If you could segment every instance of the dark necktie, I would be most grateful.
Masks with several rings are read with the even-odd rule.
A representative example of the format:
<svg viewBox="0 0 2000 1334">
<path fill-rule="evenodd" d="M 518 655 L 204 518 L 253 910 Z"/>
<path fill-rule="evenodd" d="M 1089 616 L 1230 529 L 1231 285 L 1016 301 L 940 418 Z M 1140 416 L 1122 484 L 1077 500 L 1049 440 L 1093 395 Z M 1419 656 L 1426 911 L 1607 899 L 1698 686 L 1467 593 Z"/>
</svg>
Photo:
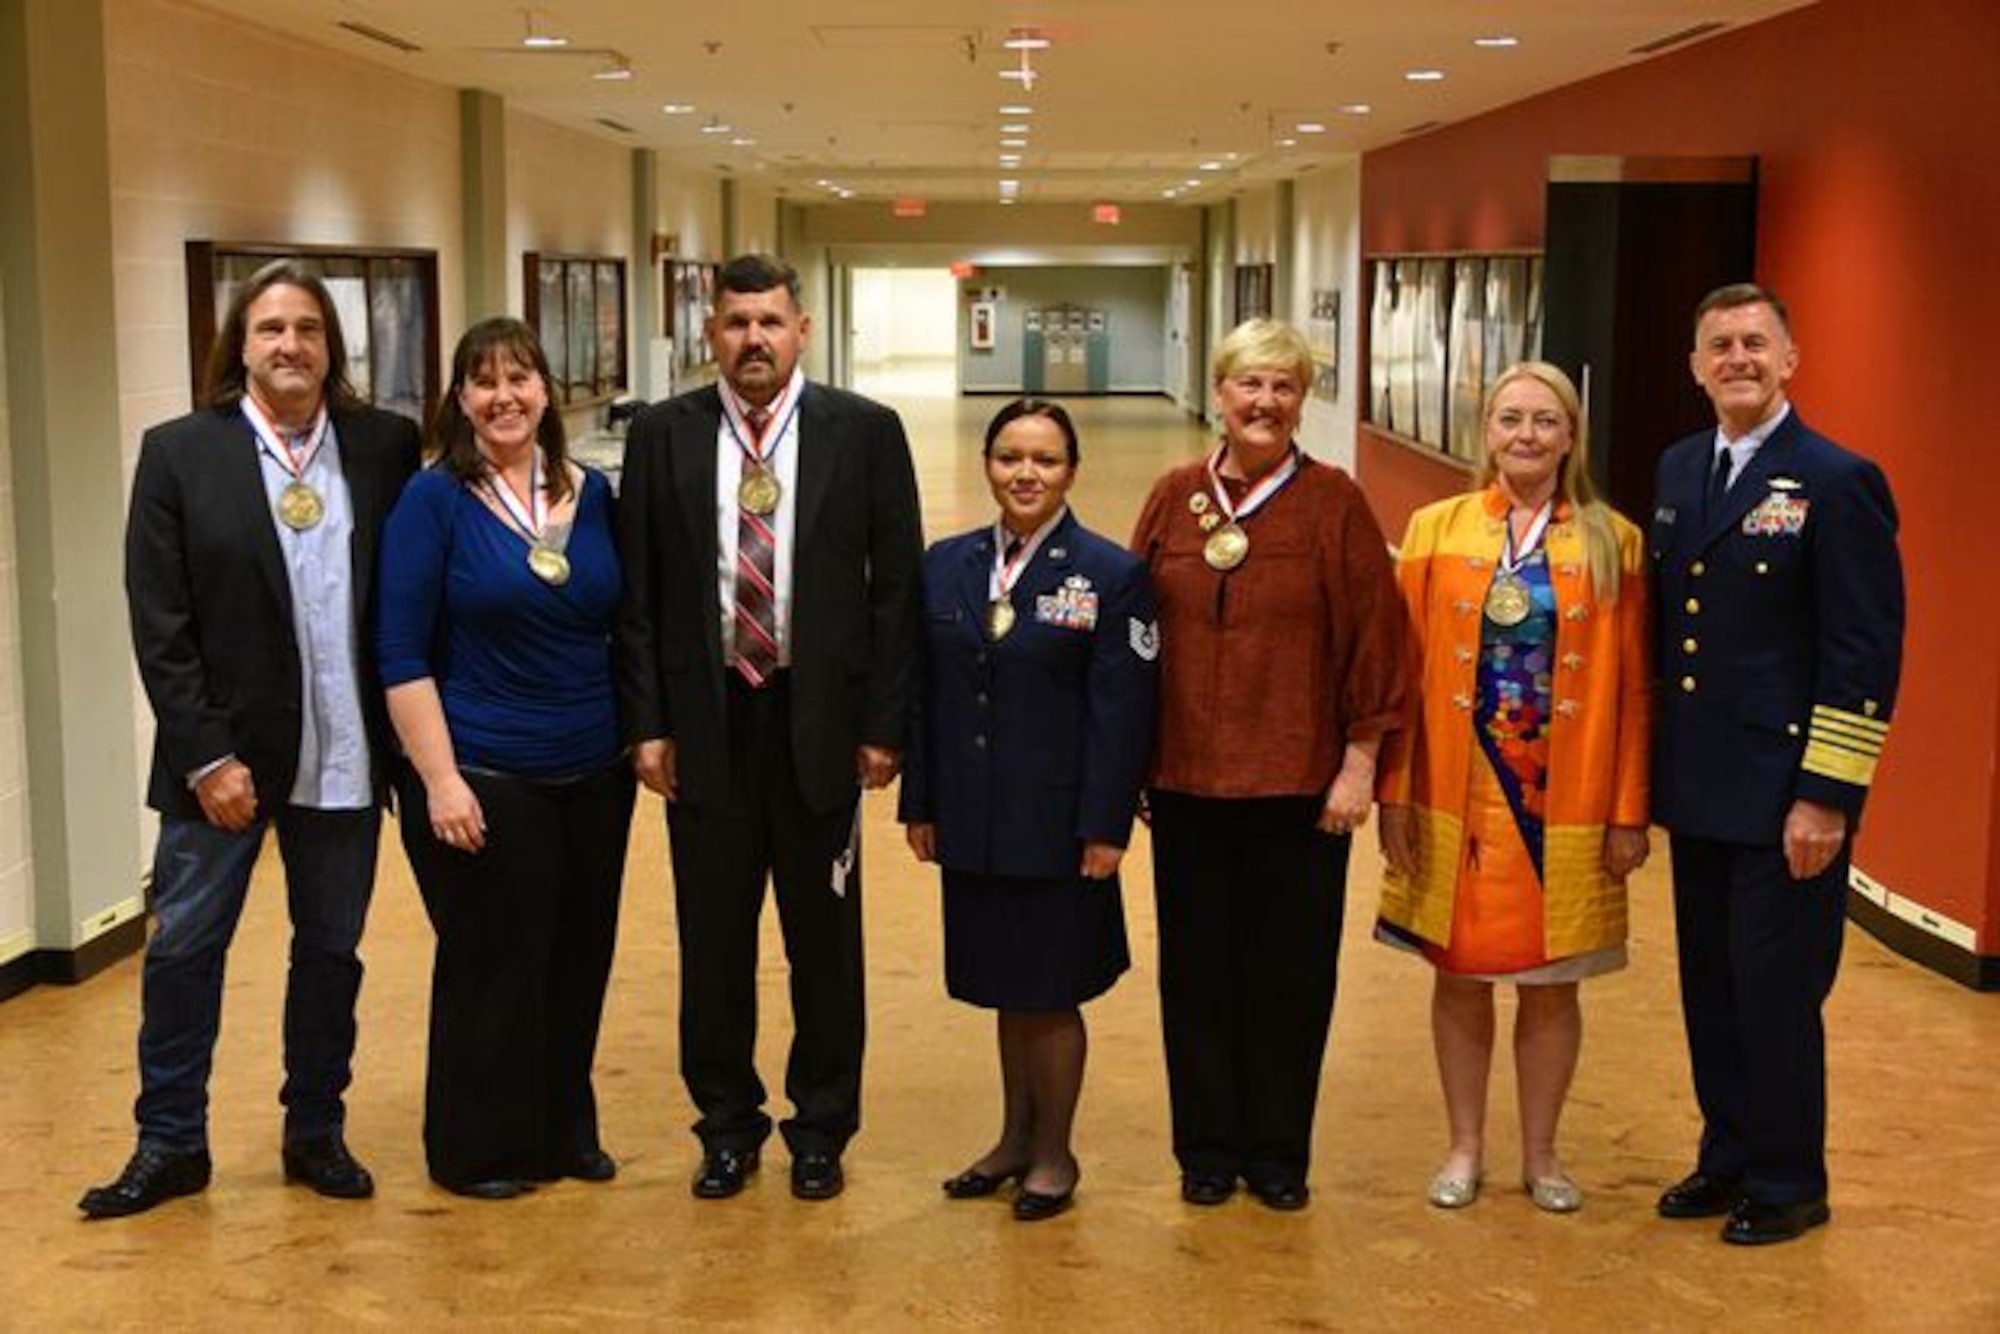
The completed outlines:
<svg viewBox="0 0 2000 1334">
<path fill-rule="evenodd" d="M 778 664 L 778 646 L 775 601 L 775 536 L 772 524 L 739 504 L 739 519 L 735 613 L 735 669 L 754 687 L 763 687 Z M 745 415 L 754 437 L 760 442 L 769 417 L 767 411 L 753 407 Z"/>
<path fill-rule="evenodd" d="M 1725 503 L 1729 485 L 1729 477 L 1732 465 L 1732 454 L 1726 447 L 1716 449 L 1709 477 L 1705 501 L 1705 517 L 1711 521 L 1718 517 Z"/>
</svg>

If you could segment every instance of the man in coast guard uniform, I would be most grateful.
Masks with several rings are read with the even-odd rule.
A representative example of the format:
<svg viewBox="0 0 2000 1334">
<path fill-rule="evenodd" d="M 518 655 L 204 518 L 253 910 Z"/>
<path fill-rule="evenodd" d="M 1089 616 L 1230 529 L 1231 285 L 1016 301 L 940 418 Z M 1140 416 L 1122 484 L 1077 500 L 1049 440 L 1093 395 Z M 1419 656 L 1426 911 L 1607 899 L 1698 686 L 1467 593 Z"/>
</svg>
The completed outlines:
<svg viewBox="0 0 2000 1334">
<path fill-rule="evenodd" d="M 1881 469 L 1806 427 L 1784 393 L 1798 362 L 1783 304 L 1762 287 L 1739 283 L 1713 292 L 1698 306 L 1691 371 L 1717 409 L 1718 429 L 1680 441 L 1661 458 L 1650 544 L 1658 622 L 1659 723 L 1654 734 L 1653 818 L 1670 831 L 1683 1007 L 1704 1130 L 1695 1172 L 1662 1194 L 1657 1209 L 1667 1218 L 1727 1217 L 1722 1239 L 1743 1245 L 1787 1241 L 1826 1221 L 1824 1038 L 1820 1011 L 1839 964 L 1851 846 L 1894 707 L 1905 618 L 1894 502 Z"/>
</svg>

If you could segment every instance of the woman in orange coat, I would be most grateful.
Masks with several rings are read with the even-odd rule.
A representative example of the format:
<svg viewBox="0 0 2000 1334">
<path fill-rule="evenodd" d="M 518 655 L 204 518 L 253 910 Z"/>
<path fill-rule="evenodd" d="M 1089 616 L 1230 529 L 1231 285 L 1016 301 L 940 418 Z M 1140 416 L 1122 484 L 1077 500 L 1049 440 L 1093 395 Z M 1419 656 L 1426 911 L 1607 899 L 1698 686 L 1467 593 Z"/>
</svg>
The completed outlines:
<svg viewBox="0 0 2000 1334">
<path fill-rule="evenodd" d="M 1593 496 L 1577 392 L 1560 368 L 1530 361 L 1505 370 L 1487 398 L 1484 458 L 1474 491 L 1418 510 L 1401 547 L 1397 580 L 1409 611 L 1411 664 L 1404 725 L 1383 744 L 1378 785 L 1387 873 L 1377 936 L 1417 950 L 1434 965 L 1433 1033 L 1450 1126 L 1450 1152 L 1428 1191 L 1432 1204 L 1452 1209 L 1473 1203 L 1481 1181 L 1484 1118 L 1494 1029 L 1493 983 L 1505 981 L 1519 988 L 1515 1035 L 1524 1185 L 1541 1209 L 1570 1213 L 1582 1204 L 1555 1151 L 1556 1129 L 1581 1042 L 1578 981 L 1625 964 L 1625 878 L 1646 859 L 1649 692 L 1645 554 L 1640 531 Z"/>
</svg>

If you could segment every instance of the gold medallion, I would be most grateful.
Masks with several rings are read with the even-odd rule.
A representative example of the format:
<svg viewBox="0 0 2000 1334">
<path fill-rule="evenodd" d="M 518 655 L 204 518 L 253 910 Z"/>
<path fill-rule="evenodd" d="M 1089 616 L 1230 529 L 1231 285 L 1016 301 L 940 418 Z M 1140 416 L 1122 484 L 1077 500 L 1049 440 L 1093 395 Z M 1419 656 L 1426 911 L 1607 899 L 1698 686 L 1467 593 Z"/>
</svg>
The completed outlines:
<svg viewBox="0 0 2000 1334">
<path fill-rule="evenodd" d="M 1242 564 L 1248 555 L 1250 544 L 1247 534 L 1238 524 L 1231 522 L 1218 528 L 1210 534 L 1203 548 L 1203 558 L 1211 568 L 1221 572 L 1233 570 Z"/>
<path fill-rule="evenodd" d="M 1221 525 L 1223 521 L 1222 516 L 1218 513 L 1211 511 L 1202 514 L 1198 520 L 1198 525 L 1204 533 L 1209 533 Z"/>
<path fill-rule="evenodd" d="M 288 528 L 302 532 L 316 527 L 324 517 L 325 509 L 323 500 L 316 490 L 302 481 L 296 479 L 284 486 L 277 503 L 278 517 Z"/>
<path fill-rule="evenodd" d="M 1198 516 L 1205 515 L 1210 506 L 1210 496 L 1204 492 L 1196 492 L 1189 497 L 1188 504 L 1190 512 Z"/>
<path fill-rule="evenodd" d="M 571 570 L 569 561 L 564 553 L 548 546 L 538 543 L 530 547 L 527 558 L 528 567 L 539 578 L 551 586 L 561 586 L 569 580 Z"/>
<path fill-rule="evenodd" d="M 1533 606 L 1532 594 L 1526 582 L 1510 572 L 1502 572 L 1490 585 L 1484 601 L 1483 611 L 1486 618 L 1502 628 L 1510 628 L 1520 624 L 1528 618 Z"/>
<path fill-rule="evenodd" d="M 782 494 L 782 488 L 775 474 L 762 466 L 755 466 L 744 473 L 739 485 L 738 500 L 741 508 L 756 516 L 767 517 L 777 510 Z"/>
<path fill-rule="evenodd" d="M 1016 624 L 1016 612 L 1010 600 L 1003 596 L 990 602 L 986 608 L 985 626 L 988 636 L 992 641 L 997 642 L 1005 637 Z"/>
</svg>

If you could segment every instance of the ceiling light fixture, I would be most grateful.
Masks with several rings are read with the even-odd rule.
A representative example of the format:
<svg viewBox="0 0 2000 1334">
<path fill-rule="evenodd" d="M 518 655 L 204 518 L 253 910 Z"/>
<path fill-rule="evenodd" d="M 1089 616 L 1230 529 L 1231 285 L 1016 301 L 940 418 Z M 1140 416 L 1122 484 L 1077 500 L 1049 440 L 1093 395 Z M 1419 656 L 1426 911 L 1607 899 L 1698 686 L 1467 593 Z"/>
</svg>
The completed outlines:
<svg viewBox="0 0 2000 1334">
<path fill-rule="evenodd" d="M 733 132 L 733 127 L 712 114 L 700 128 L 700 133 L 708 135 L 724 134 Z"/>
<path fill-rule="evenodd" d="M 1018 82 L 1024 90 L 1032 90 L 1038 76 L 1032 64 L 1031 51 L 1046 48 L 1049 44 L 1046 38 L 1032 30 L 1016 28 L 1003 45 L 1018 52 L 1018 64 L 1012 68 L 999 70 L 1000 78 Z"/>
<path fill-rule="evenodd" d="M 1200 170 L 1210 172 L 1222 170 L 1223 163 L 1219 161 L 1207 161 L 1198 165 Z"/>
<path fill-rule="evenodd" d="M 1029 146 L 1029 140 L 1022 138 L 1003 138 L 1000 142 L 1000 146 L 1004 148 L 1024 148 Z"/>
<path fill-rule="evenodd" d="M 1309 121 L 1296 123 L 1295 129 L 1298 134 L 1320 134 L 1325 132 L 1327 127 L 1324 123 Z"/>
<path fill-rule="evenodd" d="M 592 77 L 599 81 L 628 81 L 634 78 L 634 71 L 629 59 L 621 53 L 612 51 L 606 64 L 594 72 Z"/>
<path fill-rule="evenodd" d="M 1445 77 L 1444 71 L 1426 68 L 1407 71 L 1404 76 L 1407 82 L 1435 82 L 1442 81 Z"/>
<path fill-rule="evenodd" d="M 1473 46 L 1484 49 L 1507 49 L 1519 46 L 1519 39 L 1511 35 L 1497 34 L 1486 36 L 1476 37 L 1473 41 Z"/>
<path fill-rule="evenodd" d="M 524 48 L 543 49 L 561 48 L 568 45 L 568 39 L 560 36 L 544 34 L 537 30 L 535 11 L 531 9 L 522 9 L 525 31 L 521 44 Z"/>
<path fill-rule="evenodd" d="M 999 126 L 1001 133 L 1012 135 L 1029 133 L 1032 127 L 1025 123 L 1006 123 Z"/>
<path fill-rule="evenodd" d="M 1021 104 L 1008 104 L 998 108 L 999 114 L 1010 117 L 1017 116 L 1028 116 L 1034 114 L 1034 109 L 1031 105 Z"/>
<path fill-rule="evenodd" d="M 1365 115 L 1372 113 L 1372 106 L 1367 103 L 1350 103 L 1337 108 L 1342 114 L 1353 115 Z"/>
<path fill-rule="evenodd" d="M 1029 28 L 1015 28 L 1002 43 L 1006 49 L 1022 51 L 1047 49 L 1052 45 L 1047 36 L 1038 30 Z"/>
<path fill-rule="evenodd" d="M 696 109 L 695 104 L 679 103 L 664 103 L 661 108 L 663 114 L 676 116 L 692 114 Z"/>
<path fill-rule="evenodd" d="M 1004 168 L 1012 168 L 1020 166 L 1023 159 L 1019 154 L 1000 154 L 999 165 Z"/>
</svg>

